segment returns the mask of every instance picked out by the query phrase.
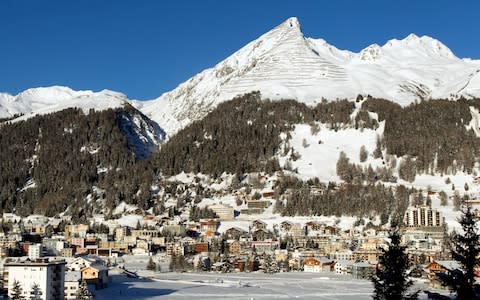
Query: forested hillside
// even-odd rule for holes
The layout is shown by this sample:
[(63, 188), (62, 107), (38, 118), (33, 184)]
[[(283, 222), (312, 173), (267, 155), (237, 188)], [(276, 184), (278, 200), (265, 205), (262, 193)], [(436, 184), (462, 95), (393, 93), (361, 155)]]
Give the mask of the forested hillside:
[[(0, 124), (0, 198), (2, 211), (23, 214), (39, 213), (51, 215), (67, 211), (78, 219), (102, 210), (107, 213), (123, 201), (144, 210), (154, 207), (154, 211), (164, 211), (164, 204), (152, 190), (163, 178), (183, 172), (203, 173), (215, 178), (226, 172), (240, 177), (245, 173), (262, 171), (269, 173), (289, 167), (287, 163), (280, 163), (280, 158), (288, 154), (287, 161), (301, 159), (292, 148), (286, 146), (291, 132), (297, 124), (310, 124), (312, 132), (319, 130), (319, 124), (334, 133), (347, 129), (377, 128), (385, 121), (383, 135), (378, 137), (377, 150), (370, 155), (377, 158), (387, 155), (385, 166), (374, 168), (352, 164), (346, 156), (341, 156), (337, 165), (337, 173), (347, 184), (337, 189), (327, 189), (326, 193), (319, 195), (307, 194), (308, 186), (302, 185), (296, 186), (288, 197), (280, 197), (276, 207), (278, 213), (285, 215), (332, 214), (369, 215), (374, 214), (383, 216), (393, 214), (400, 218), (409, 198), (395, 192), (379, 182), (390, 182), (396, 175), (411, 182), (417, 173), (453, 174), (460, 171), (471, 174), (480, 155), (479, 139), (471, 126), (473, 108), (480, 107), (479, 100), (461, 100), (456, 101), (438, 100), (424, 101), (403, 107), (387, 100), (360, 97), (355, 101), (322, 101), (313, 107), (291, 100), (276, 101), (262, 100), (259, 93), (253, 92), (221, 104), (203, 119), (189, 125), (161, 146), (159, 151), (150, 156), (155, 147), (151, 140), (140, 150), (138, 141), (146, 139), (135, 135), (148, 127), (159, 129), (149, 120), (142, 119), (141, 126), (137, 126), (133, 108), (99, 111), (92, 111), (86, 115), (80, 109), (70, 109), (17, 122), (4, 122)], [(397, 169), (392, 156), (400, 159)], [(370, 159), (366, 152), (362, 160)]]
[(150, 197), (150, 191), (145, 187), (145, 194), (135, 194), (143, 182), (152, 182), (151, 169), (141, 169), (142, 162), (138, 161), (128, 140), (119, 127), (120, 117), (126, 112), (122, 110), (108, 110), (86, 114), (78, 109), (70, 109), (59, 112), (31, 118), (25, 121), (2, 124), (0, 128), (0, 195), (2, 210), (7, 211), (15, 211), (21, 214), (41, 213), (50, 215), (62, 212), (69, 207), (74, 216), (80, 217), (86, 214), (95, 203), (87, 203), (86, 196), (96, 192), (107, 203), (114, 203), (123, 200), (133, 201)]

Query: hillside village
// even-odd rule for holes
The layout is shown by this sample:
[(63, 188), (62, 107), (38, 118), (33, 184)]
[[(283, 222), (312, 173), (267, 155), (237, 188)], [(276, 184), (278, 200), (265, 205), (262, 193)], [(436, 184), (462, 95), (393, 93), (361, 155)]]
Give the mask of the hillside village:
[[(249, 174), (243, 183), (232, 182), (232, 177), (227, 176), (210, 183), (201, 194), (206, 198), (197, 197), (200, 186), (206, 182), (205, 178), (184, 174), (175, 177), (175, 191), (168, 185), (159, 184), (157, 193), (164, 201), (163, 213), (155, 214), (155, 207), (141, 215), (135, 206), (123, 203), (109, 214), (95, 214), (85, 223), (73, 223), (70, 215), (51, 217), (32, 215), (23, 218), (13, 213), (2, 213), (1, 251), (3, 292), (10, 296), (20, 289), (26, 297), (35, 292), (32, 288), (35, 282), (48, 300), (60, 295), (66, 299), (75, 299), (88, 288), (94, 296), (96, 290), (109, 288), (109, 272), (120, 272), (129, 277), (147, 277), (165, 272), (262, 272), (266, 273), (287, 272), (332, 272), (367, 280), (374, 270), (387, 240), (389, 225), (381, 225), (379, 218), (357, 218), (342, 216), (285, 217), (273, 212), (279, 197), (273, 187), (284, 172), (278, 172), (272, 176), (257, 173)], [(403, 217), (402, 236), (413, 263), (411, 275), (424, 280), (433, 288), (442, 288), (434, 273), (452, 269), (456, 264), (451, 259), (445, 243), (449, 229), (444, 214), (445, 208), (438, 207), (439, 195), (433, 191), (425, 191), (423, 197), (432, 200), (420, 204), (413, 198)], [(324, 193), (325, 186), (311, 186), (311, 193)], [(478, 204), (478, 200), (467, 200), (475, 208)], [(26, 271), (36, 276), (23, 276)], [(185, 202), (185, 195), (194, 200)], [(289, 194), (288, 189), (280, 198)]]

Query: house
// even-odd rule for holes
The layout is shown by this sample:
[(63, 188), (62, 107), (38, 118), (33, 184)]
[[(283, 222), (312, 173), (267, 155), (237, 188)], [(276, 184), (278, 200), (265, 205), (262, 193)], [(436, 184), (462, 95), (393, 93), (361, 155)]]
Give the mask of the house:
[(346, 275), (351, 273), (355, 261), (351, 260), (339, 260), (334, 263), (334, 269), (336, 274)]
[(98, 263), (94, 263), (81, 269), (82, 279), (86, 281), (88, 283), (86, 284), (91, 284), (95, 286), (96, 289), (101, 289), (107, 287), (108, 283), (108, 269), (102, 264)]
[(7, 262), (4, 266), (4, 285), (7, 289), (8, 296), (11, 297), (12, 295), (14, 283), (18, 282), (22, 290), (22, 296), (27, 299), (31, 298), (32, 286), (37, 285), (40, 293), (40, 299), (48, 300), (52, 299), (64, 299), (65, 264), (66, 264), (64, 260), (58, 260), (38, 259), (34, 261), (27, 260), (23, 261)]
[(460, 269), (461, 267), (459, 263), (455, 261), (443, 261), (437, 260), (439, 261), (433, 261), (428, 264), (425, 268), (426, 273), (427, 271), (427, 276), (429, 283), (429, 285), (433, 288), (442, 288), (442, 284), (439, 278), (438, 279), (438, 274), (443, 273), (448, 273), (456, 269)]
[(73, 299), (77, 299), (77, 293), (80, 286), (81, 279), (81, 272), (79, 271), (66, 271), (65, 274), (64, 292), (65, 298), (67, 300)]
[(292, 235), (290, 236), (296, 237), (303, 236), (304, 232), (300, 224), (291, 222), (289, 221), (284, 221), (280, 223), (280, 231), (287, 235)]
[(237, 240), (241, 238), (239, 237), (245, 237), (249, 234), (248, 233), (247, 231), (237, 227), (231, 227), (225, 231), (225, 235), (230, 239), (235, 239)]
[(262, 229), (266, 230), (267, 228), (267, 223), (266, 223), (261, 220), (257, 219), (252, 222), (252, 225), (253, 229), (259, 230), (257, 229)]
[(256, 230), (252, 233), (252, 238), (255, 240), (263, 240), (271, 238), (273, 238), (273, 233), (270, 232), (265, 229), (261, 228)]
[(303, 262), (304, 268), (304, 272), (314, 272), (331, 271), (331, 269), (333, 265), (333, 261), (328, 259), (324, 257), (317, 258), (313, 257), (306, 257)]

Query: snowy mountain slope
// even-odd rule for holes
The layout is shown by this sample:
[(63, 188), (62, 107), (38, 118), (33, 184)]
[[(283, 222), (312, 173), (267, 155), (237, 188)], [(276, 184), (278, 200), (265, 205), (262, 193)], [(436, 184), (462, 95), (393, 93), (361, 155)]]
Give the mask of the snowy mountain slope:
[(0, 94), (0, 117), (11, 117), (16, 114), (24, 114), (12, 120), (12, 122), (16, 122), (28, 119), (36, 115), (42, 115), (56, 112), (64, 110), (68, 108), (81, 108), (86, 115), (92, 109), (96, 111), (100, 111), (108, 109), (122, 109), (118, 124), (123, 133), (127, 138), (129, 145), (139, 159), (144, 159), (151, 155), (165, 139), (166, 134), (162, 128), (156, 123), (134, 108), (127, 97), (121, 93), (105, 90), (99, 92), (85, 91), (74, 91), (66, 87), (55, 86), (46, 88), (35, 88), (27, 90), (15, 96), (7, 94)]
[(392, 100), (402, 105), (406, 105), (419, 98), (448, 98), (480, 96), (480, 61), (459, 59), (442, 43), (428, 36), (419, 37), (413, 34), (402, 40), (392, 39), (382, 46), (374, 44), (357, 53), (338, 49), (321, 39), (313, 39), (304, 37), (297, 18), (290, 18), (281, 24), (244, 47), (212, 68), (207, 69), (154, 100), (135, 104), (148, 116), (158, 122), (170, 136), (194, 120), (200, 119), (221, 102), (230, 99), (234, 96), (259, 89), (264, 97), (273, 99), (292, 98), (314, 105), (319, 99), (353, 98), (360, 94), (367, 94)]
[(28, 118), (37, 114), (45, 114), (62, 110), (68, 108), (75, 107), (80, 108), (87, 113), (90, 109), (103, 110), (110, 108), (119, 108), (124, 106), (129, 103), (128, 98), (121, 93), (105, 90), (99, 92), (85, 91), (75, 91), (67, 87), (56, 86), (48, 87), (33, 88), (22, 92), (15, 96), (7, 94), (0, 94), (0, 117), (11, 117), (16, 114), (25, 114), (17, 120), (23, 120)]

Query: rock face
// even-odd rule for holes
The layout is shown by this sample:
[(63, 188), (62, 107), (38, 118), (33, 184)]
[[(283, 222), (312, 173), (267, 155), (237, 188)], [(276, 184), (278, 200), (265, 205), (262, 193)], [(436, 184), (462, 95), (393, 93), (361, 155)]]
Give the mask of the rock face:
[(218, 104), (239, 94), (257, 90), (261, 91), (263, 97), (272, 99), (293, 98), (308, 104), (314, 104), (324, 98), (331, 100), (338, 98), (353, 98), (360, 94), (370, 95), (390, 99), (402, 105), (406, 105), (417, 99), (428, 98), (451, 98), (480, 96), (480, 61), (463, 60), (456, 57), (447, 47), (437, 40), (426, 36), (420, 37), (412, 34), (402, 40), (392, 39), (382, 46), (374, 44), (357, 53), (338, 49), (321, 39), (306, 38), (303, 34), (297, 18), (290, 18), (281, 24), (248, 44), (212, 68), (205, 70), (156, 99), (138, 105), (145, 114), (157, 122), (170, 136), (191, 122), (202, 118)]

